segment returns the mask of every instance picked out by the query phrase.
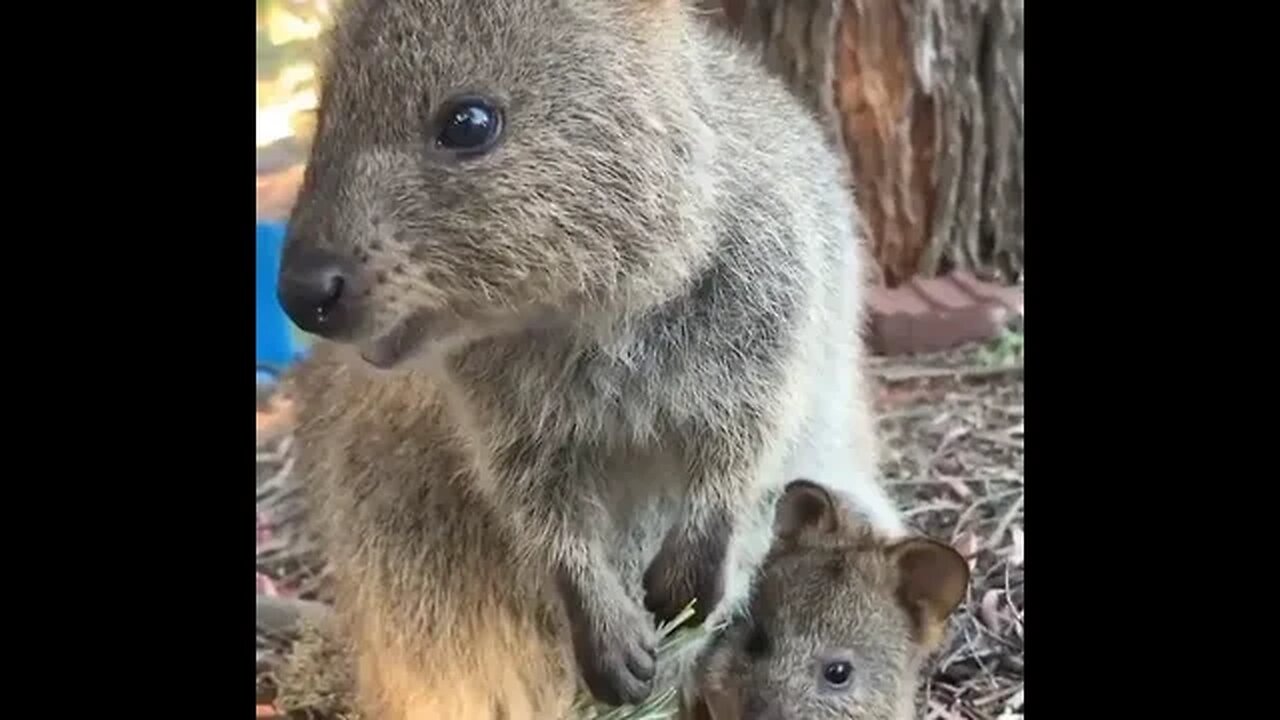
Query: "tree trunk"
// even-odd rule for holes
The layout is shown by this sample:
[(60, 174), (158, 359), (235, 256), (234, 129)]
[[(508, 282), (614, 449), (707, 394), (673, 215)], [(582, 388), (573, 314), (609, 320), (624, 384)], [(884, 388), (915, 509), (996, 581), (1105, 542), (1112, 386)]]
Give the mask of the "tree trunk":
[(760, 50), (767, 66), (789, 83), (826, 124), (832, 138), (850, 158), (859, 203), (883, 281), (892, 286), (917, 275), (934, 275), (959, 268), (984, 278), (1009, 282), (1021, 280), (1023, 261), (1023, 0), (699, 0), (700, 6), (739, 37)]

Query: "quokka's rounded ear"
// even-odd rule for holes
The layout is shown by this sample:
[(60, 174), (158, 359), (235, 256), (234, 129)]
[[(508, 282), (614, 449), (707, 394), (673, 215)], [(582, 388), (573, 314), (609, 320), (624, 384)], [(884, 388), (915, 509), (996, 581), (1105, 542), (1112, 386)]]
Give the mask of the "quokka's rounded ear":
[(803, 533), (812, 534), (822, 534), (836, 532), (841, 526), (840, 509), (837, 498), (825, 487), (815, 482), (805, 479), (797, 479), (788, 483), (778, 501), (774, 529), (776, 536), (783, 538), (794, 538)]
[(970, 578), (969, 565), (963, 556), (951, 546), (931, 539), (915, 537), (903, 540), (890, 547), (889, 551), (899, 569), (898, 599), (911, 616), (917, 632), (917, 640), (928, 647), (940, 641), (943, 626), (967, 594)]

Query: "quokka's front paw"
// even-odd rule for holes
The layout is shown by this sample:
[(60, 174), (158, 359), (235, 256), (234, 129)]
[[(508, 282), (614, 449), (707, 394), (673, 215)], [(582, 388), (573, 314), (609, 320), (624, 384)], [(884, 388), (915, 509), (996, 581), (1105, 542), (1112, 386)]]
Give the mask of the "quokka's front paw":
[(593, 597), (573, 586), (567, 586), (561, 589), (569, 619), (576, 662), (589, 691), (598, 701), (611, 705), (635, 705), (645, 700), (652, 691), (656, 668), (657, 635), (647, 618), (628, 601)]
[(694, 622), (702, 622), (719, 602), (723, 594), (723, 569), (727, 548), (727, 536), (718, 533), (699, 542), (691, 542), (691, 535), (674, 529), (664, 540), (661, 550), (644, 573), (643, 582), (645, 607), (662, 621), (670, 621), (694, 601)]

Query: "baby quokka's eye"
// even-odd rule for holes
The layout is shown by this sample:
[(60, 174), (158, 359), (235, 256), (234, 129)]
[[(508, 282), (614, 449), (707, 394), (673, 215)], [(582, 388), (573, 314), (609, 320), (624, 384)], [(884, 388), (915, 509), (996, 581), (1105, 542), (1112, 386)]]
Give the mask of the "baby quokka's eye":
[(471, 157), (485, 153), (494, 146), (502, 131), (502, 115), (495, 103), (479, 97), (464, 97), (448, 103), (438, 117), (435, 144), (438, 149), (452, 152), (461, 157)]
[(826, 685), (833, 689), (843, 689), (848, 686), (852, 678), (853, 670), (852, 664), (846, 661), (835, 661), (826, 663), (822, 669), (822, 677)]

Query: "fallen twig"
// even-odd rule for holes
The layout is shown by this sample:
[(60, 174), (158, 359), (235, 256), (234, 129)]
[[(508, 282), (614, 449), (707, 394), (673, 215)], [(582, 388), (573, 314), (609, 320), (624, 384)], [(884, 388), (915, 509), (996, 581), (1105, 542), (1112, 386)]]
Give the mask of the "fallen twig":
[(896, 411), (880, 414), (876, 419), (876, 423), (885, 423), (893, 421), (915, 419), (931, 416), (936, 412), (933, 408), (926, 407)]
[(1023, 373), (1023, 363), (1000, 366), (970, 366), (951, 368), (929, 367), (893, 366), (872, 369), (873, 374), (879, 379), (886, 382), (899, 382), (918, 379), (943, 378), (981, 378)]
[(962, 506), (952, 501), (944, 500), (938, 500), (931, 503), (915, 507), (908, 510), (903, 513), (904, 517), (909, 518), (917, 515), (944, 510), (960, 510)]
[(1001, 519), (992, 535), (988, 537), (987, 546), (990, 549), (995, 549), (999, 543), (1017, 515), (1021, 510), (1025, 497), (1025, 493), (1020, 493), (1018, 498)]
[(1022, 682), (1000, 689), (970, 701), (970, 704), (976, 707), (982, 707), (1014, 696), (1020, 692), (1024, 686)]
[(1007, 436), (995, 433), (979, 433), (974, 436), (980, 439), (1020, 450), (1024, 450), (1024, 442)]

